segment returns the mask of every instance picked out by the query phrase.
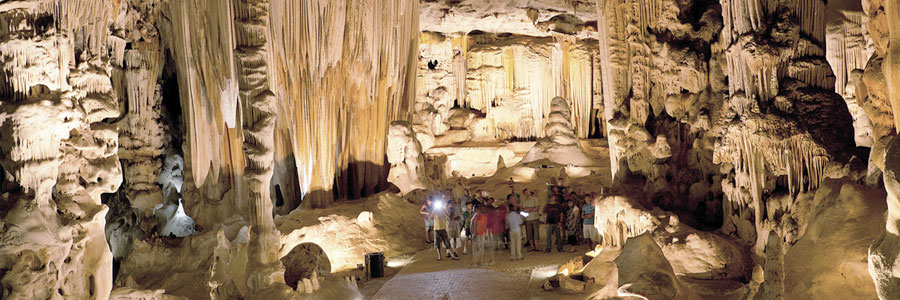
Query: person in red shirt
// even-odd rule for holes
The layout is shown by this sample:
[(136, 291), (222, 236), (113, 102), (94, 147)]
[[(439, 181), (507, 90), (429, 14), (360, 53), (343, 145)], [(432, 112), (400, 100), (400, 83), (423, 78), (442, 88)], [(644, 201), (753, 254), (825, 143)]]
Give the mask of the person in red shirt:
[[(501, 246), (505, 246), (508, 239), (508, 230), (506, 222), (506, 215), (508, 214), (509, 210), (507, 205), (501, 205), (498, 207), (494, 208), (494, 210), (490, 217), (492, 240), (496, 243), (496, 247), (499, 249)], [(491, 200), (491, 205), (493, 204), (493, 200)]]
[[(471, 224), (472, 232), (474, 236), (473, 261), (473, 266), (479, 266), (492, 264), (494, 260), (493, 247), (493, 241), (491, 240), (490, 227), (490, 217), (493, 212), (493, 207), (485, 204), (481, 204), (475, 207), (475, 213), (472, 218)], [(485, 252), (487, 252), (489, 263), (485, 258)]]

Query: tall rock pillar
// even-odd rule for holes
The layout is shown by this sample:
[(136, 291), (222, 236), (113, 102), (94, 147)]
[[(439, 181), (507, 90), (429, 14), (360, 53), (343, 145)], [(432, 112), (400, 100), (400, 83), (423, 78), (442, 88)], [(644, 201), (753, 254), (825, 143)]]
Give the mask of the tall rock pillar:
[(273, 157), (276, 98), (269, 85), (267, 58), (269, 1), (265, 0), (233, 0), (235, 44), (234, 56), (239, 90), (243, 139), (243, 151), (245, 162), (241, 195), (247, 204), (249, 217), (252, 228), (248, 251), (247, 283), (252, 299), (262, 299), (272, 296), (286, 295), (291, 290), (284, 283), (284, 268), (279, 259), (280, 234), (275, 227), (272, 213), (273, 209), (269, 186), (273, 172), (274, 162)]

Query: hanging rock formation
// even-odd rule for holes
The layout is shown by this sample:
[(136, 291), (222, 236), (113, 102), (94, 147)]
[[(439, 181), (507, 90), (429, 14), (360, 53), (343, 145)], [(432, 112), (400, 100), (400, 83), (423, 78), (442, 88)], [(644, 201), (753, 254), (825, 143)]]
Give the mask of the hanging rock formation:
[(851, 1), (832, 1), (827, 4), (826, 13), (826, 57), (835, 76), (835, 92), (842, 96), (845, 100), (852, 116), (855, 135), (856, 146), (873, 147), (872, 124), (859, 102), (857, 97), (858, 93), (856, 86), (860, 83), (862, 73), (874, 50), (869, 44), (868, 29), (865, 23), (867, 18), (860, 5)]
[[(471, 141), (480, 142), (544, 138), (543, 126), (548, 120), (551, 99), (558, 96), (571, 101), (570, 117), (579, 138), (604, 135), (601, 124), (596, 121), (601, 112), (600, 66), (596, 43), (596, 29), (592, 24), (595, 17), (592, 10), (593, 2), (548, 0), (531, 3), (524, 7), (513, 1), (439, 1), (422, 3), (420, 58), (413, 126), (426, 149)], [(471, 115), (465, 126), (458, 126), (454, 119)], [(576, 14), (565, 13), (574, 9)]]
[[(606, 295), (641, 294), (648, 298), (699, 299), (713, 295), (737, 299), (861, 297), (899, 298), (900, 211), (900, 141), (894, 138), (900, 119), (900, 5), (897, 0), (427, 0), (115, 0), (10, 0), (0, 2), (0, 271), (0, 299), (230, 299), (359, 298), (359, 288), (332, 278), (330, 272), (351, 272), (370, 251), (398, 255), (422, 251), (419, 208), (431, 185), (450, 183), (459, 195), (466, 185), (505, 195), (507, 183), (541, 189), (551, 176), (580, 193), (608, 187), (612, 192), (595, 197), (595, 225), (605, 246), (621, 253), (591, 251), (609, 256), (585, 274), (602, 279)], [(564, 275), (560, 281), (571, 290), (590, 290), (592, 283)], [(887, 209), (885, 227), (877, 217)]]
[(104, 235), (105, 217), (109, 208), (101, 202), (101, 194), (115, 192), (122, 182), (122, 173), (117, 154), (118, 148), (117, 126), (103, 121), (119, 117), (117, 98), (111, 82), (111, 58), (106, 50), (106, 29), (118, 6), (105, 1), (18, 1), (0, 3), (0, 17), (5, 25), (0, 28), (0, 151), (0, 165), (4, 171), (0, 203), (3, 213), (0, 222), (0, 262), (2, 295), (4, 299), (63, 298), (108, 298), (112, 287), (112, 257)]
[(409, 119), (414, 95), (417, 52), (419, 8), (415, 0), (346, 1), (320, 1), (305, 2), (298, 6), (293, 1), (276, 1), (272, 2), (273, 89), (280, 100), (277, 105), (279, 114), (276, 129), (276, 161), (291, 155), (296, 163), (300, 189), (291, 195), (302, 196), (306, 207), (323, 207), (336, 198), (359, 198), (387, 188), (386, 178), (389, 167), (385, 159), (388, 129), (392, 121)]
[[(179, 274), (179, 268), (166, 264), (145, 268), (135, 265), (146, 263), (129, 257), (146, 257), (169, 246), (202, 258), (185, 265), (214, 270), (217, 265), (202, 257), (217, 255), (224, 260), (249, 261), (248, 273), (214, 272), (212, 276), (171, 276), (182, 281), (164, 283), (174, 286), (188, 282), (200, 283), (200, 294), (249, 297), (288, 293), (279, 259), (281, 239), (271, 216), (276, 199), (288, 198), (282, 210), (327, 205), (336, 198), (358, 198), (387, 188), (386, 136), (391, 120), (408, 118), (413, 96), (418, 30), (418, 2), (409, 0), (359, 1), (310, 1), (299, 7), (291, 1), (8, 1), (0, 4), (0, 62), (0, 114), (3, 181), (4, 240), (17, 242), (0, 247), (3, 273), (4, 298), (45, 297), (108, 298), (112, 289), (113, 262), (103, 234), (107, 207), (101, 204), (101, 194), (119, 191), (110, 201), (116, 201), (116, 226), (109, 231), (122, 264), (120, 284), (130, 286), (117, 296), (136, 294), (151, 284), (137, 272)], [(168, 228), (152, 216), (159, 207), (177, 208), (183, 195), (184, 211), (198, 224), (196, 237), (155, 237)], [(166, 158), (184, 157), (184, 174), (171, 175)], [(197, 251), (198, 244), (216, 244), (220, 230), (227, 236), (217, 252)], [(248, 225), (248, 241), (228, 246), (238, 229)], [(46, 253), (25, 261), (10, 258), (31, 253)], [(272, 181), (275, 164), (280, 168)]]

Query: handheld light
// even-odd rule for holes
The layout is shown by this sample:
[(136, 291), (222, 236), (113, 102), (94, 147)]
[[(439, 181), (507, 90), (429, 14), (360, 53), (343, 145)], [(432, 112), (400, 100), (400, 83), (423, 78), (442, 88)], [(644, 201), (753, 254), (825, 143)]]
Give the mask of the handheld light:
[(529, 213), (527, 212), (521, 211), (520, 214), (524, 217), (528, 217), (529, 215)]

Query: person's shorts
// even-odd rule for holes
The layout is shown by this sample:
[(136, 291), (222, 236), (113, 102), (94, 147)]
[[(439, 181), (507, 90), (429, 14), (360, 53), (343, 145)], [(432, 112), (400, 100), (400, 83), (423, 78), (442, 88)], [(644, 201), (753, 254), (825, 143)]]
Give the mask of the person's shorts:
[(450, 239), (446, 230), (435, 230), (434, 233), (434, 249), (438, 249), (440, 244), (443, 242), (446, 248), (450, 248)]
[(427, 229), (432, 229), (434, 225), (434, 223), (433, 219), (428, 219), (430, 220), (425, 220), (425, 225)]
[(448, 237), (451, 239), (455, 239), (460, 237), (461, 231), (459, 228), (460, 227), (448, 227), (447, 231), (448, 233)]
[(598, 242), (602, 239), (600, 239), (600, 235), (596, 227), (592, 224), (583, 224), (583, 228), (582, 231), (584, 238), (588, 238), (592, 240), (594, 242)]

